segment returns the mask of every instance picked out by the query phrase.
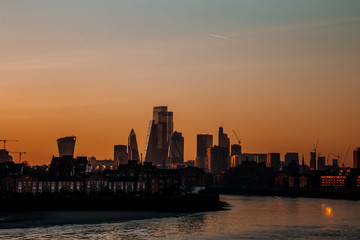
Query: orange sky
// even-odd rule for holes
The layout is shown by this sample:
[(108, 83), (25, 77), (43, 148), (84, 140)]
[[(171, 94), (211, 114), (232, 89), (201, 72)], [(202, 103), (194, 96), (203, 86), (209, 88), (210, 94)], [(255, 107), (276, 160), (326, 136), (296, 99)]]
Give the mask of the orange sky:
[(138, 138), (139, 150), (143, 151), (148, 122), (152, 117), (152, 107), (158, 105), (167, 105), (174, 114), (174, 129), (182, 132), (185, 139), (185, 160), (194, 159), (196, 154), (196, 133), (213, 134), (217, 145), (217, 129), (222, 123), (233, 144), (236, 140), (232, 132), (233, 128), (242, 140), (243, 152), (264, 153), (294, 151), (304, 155), (307, 163), (314, 143), (319, 139), (319, 151), (327, 156), (328, 153), (343, 154), (350, 148), (346, 165), (351, 166), (352, 148), (359, 146), (360, 92), (360, 18), (360, 1), (318, 1), (310, 7), (306, 3), (261, 2), (243, 1), (229, 1), (219, 5), (218, 1), (169, 3), (155, 0), (151, 4), (137, 1), (131, 2), (61, 1), (52, 5), (44, 1), (34, 1), (30, 4), (16, 1), (0, 2), (0, 81), (1, 85), (0, 120), (0, 139), (19, 139), (19, 142), (7, 142), (8, 151), (27, 151), (23, 158), (33, 164), (50, 163), (51, 156), (57, 154), (56, 138), (70, 135), (77, 135), (76, 155), (94, 156), (98, 159), (112, 158), (114, 144), (126, 144), (131, 128), (135, 129)]

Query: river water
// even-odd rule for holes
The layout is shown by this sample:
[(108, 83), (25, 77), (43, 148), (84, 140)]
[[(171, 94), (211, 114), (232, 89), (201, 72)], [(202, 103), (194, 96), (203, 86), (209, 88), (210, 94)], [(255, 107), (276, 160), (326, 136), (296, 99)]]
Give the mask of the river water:
[(222, 195), (221, 200), (230, 204), (230, 210), (223, 211), (188, 214), (172, 217), (136, 220), (114, 223), (108, 223), (77, 225), (71, 225), (17, 229), (6, 229), (0, 230), (0, 238), (5, 239), (360, 239), (360, 201), (321, 199), (294, 198), (272, 197), (258, 197)]

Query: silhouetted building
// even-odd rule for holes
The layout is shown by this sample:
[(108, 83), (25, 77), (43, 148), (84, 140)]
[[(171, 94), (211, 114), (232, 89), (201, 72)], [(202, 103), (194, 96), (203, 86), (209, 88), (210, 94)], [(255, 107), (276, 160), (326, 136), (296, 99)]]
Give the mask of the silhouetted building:
[(167, 161), (168, 157), (168, 151), (170, 140), (172, 136), (173, 132), (173, 112), (168, 112), (167, 106), (156, 106), (153, 110), (153, 120), (150, 122), (146, 139), (144, 152), (143, 161), (149, 162), (153, 162), (155, 165), (164, 167)]
[(318, 160), (317, 163), (318, 161), (318, 166), (317, 170), (321, 171), (325, 171), (326, 167), (325, 169), (325, 156), (318, 156)]
[(207, 148), (207, 150), (206, 167), (208, 171), (212, 173), (216, 173), (227, 170), (229, 156), (228, 155), (228, 149), (224, 147), (214, 146)]
[(229, 141), (228, 135), (223, 132), (223, 127), (220, 126), (219, 129), (218, 137), (218, 141), (219, 147), (222, 147), (226, 149), (227, 151), (227, 155), (226, 168), (227, 170), (230, 166), (230, 139)]
[(353, 168), (360, 168), (360, 148), (356, 148), (353, 153)]
[(58, 149), (59, 153), (59, 157), (68, 156), (69, 156), (73, 157), (74, 155), (75, 144), (76, 138), (75, 136), (67, 136), (69, 137), (65, 137), (57, 139)]
[(0, 163), (3, 162), (13, 162), (13, 160), (12, 156), (10, 156), (8, 151), (4, 149), (0, 149)]
[(248, 153), (244, 153), (241, 155), (240, 162), (242, 163), (244, 162), (255, 161), (255, 155), (257, 154)]
[(49, 171), (50, 175), (55, 176), (74, 176), (85, 172), (86, 171), (87, 163), (88, 165), (87, 157), (81, 157), (73, 158), (73, 157), (69, 155), (65, 155), (62, 157), (53, 157), (51, 162)]
[(272, 169), (267, 167), (262, 163), (257, 163), (254, 161), (247, 161), (238, 166), (226, 171), (222, 176), (222, 181), (215, 181), (216, 186), (219, 184), (229, 186), (233, 186), (237, 188), (256, 186), (270, 186), (273, 184), (273, 180), (274, 174)]
[(137, 142), (136, 135), (134, 129), (132, 129), (129, 135), (128, 140), (128, 158), (129, 160), (138, 161), (139, 163), (140, 157), (139, 159), (139, 154)]
[(310, 170), (316, 170), (316, 152), (310, 152)]
[(232, 155), (231, 158), (231, 163), (230, 167), (232, 168), (233, 167), (239, 166), (241, 162), (240, 157), (239, 155)]
[(333, 159), (332, 161), (332, 165), (334, 169), (335, 169), (339, 168), (338, 161), (338, 159)]
[(298, 166), (299, 164), (299, 160), (298, 153), (292, 152), (287, 152), (285, 156), (285, 166), (289, 166), (291, 162), (293, 162), (297, 164)]
[[(88, 167), (87, 171), (90, 172), (101, 172), (105, 170), (114, 170), (118, 168), (119, 164), (112, 160), (106, 160), (108, 159), (102, 160), (97, 160), (93, 155), (88, 161)], [(128, 163), (126, 162), (127, 163), (122, 163), (123, 165)], [(127, 156), (126, 157), (127, 159)]]
[(259, 163), (265, 163), (266, 166), (267, 158), (267, 154), (253, 153), (242, 153), (240, 157), (240, 162), (243, 163), (241, 162), (253, 161)]
[(195, 165), (200, 168), (204, 169), (207, 156), (207, 149), (211, 146), (213, 145), (213, 137), (212, 135), (204, 134), (198, 134), (197, 137), (197, 155)]
[(267, 158), (267, 167), (269, 167), (273, 168), (274, 171), (279, 171), (281, 166), (280, 157), (280, 153), (268, 153)]
[(232, 144), (231, 147), (231, 156), (238, 155), (239, 157), (242, 153), (242, 150), (241, 145), (237, 144)]
[(170, 143), (169, 154), (170, 165), (171, 164), (180, 164), (184, 163), (184, 138), (182, 137), (182, 133), (180, 132), (175, 131), (172, 135)]
[(126, 164), (128, 162), (128, 158), (127, 147), (126, 145), (114, 145), (114, 161), (115, 161), (117, 165), (122, 164)]

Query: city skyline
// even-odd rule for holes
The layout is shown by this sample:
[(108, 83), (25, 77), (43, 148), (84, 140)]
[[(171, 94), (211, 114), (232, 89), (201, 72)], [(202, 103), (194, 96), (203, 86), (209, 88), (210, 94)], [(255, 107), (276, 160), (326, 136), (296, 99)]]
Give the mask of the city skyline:
[[(222, 125), (232, 144), (237, 143), (233, 129), (242, 141), (242, 153), (281, 153), (282, 160), (286, 152), (298, 152), (301, 160), (303, 155), (308, 165), (313, 145), (319, 140), (318, 150), (327, 157), (328, 153), (344, 156), (350, 147), (345, 165), (352, 166), (352, 150), (359, 146), (360, 86), (359, 72), (360, 2), (355, 0), (341, 1), (305, 1), (294, 3), (279, 1), (229, 1), (221, 3), (217, 1), (184, 1), (173, 3), (155, 0), (150, 2), (82, 1), (73, 2), (61, 1), (50, 4), (44, 1), (36, 0), (31, 2), (5, 1), (0, 3), (1, 56), (0, 61), (1, 101), (0, 108), (0, 138), (20, 140), (6, 143), (8, 151), (25, 151), (21, 159), (33, 165), (48, 163), (52, 156), (57, 154), (56, 139), (65, 136), (77, 136), (75, 155), (108, 159), (113, 158), (114, 145), (126, 145), (129, 132), (133, 127), (137, 134), (138, 150), (143, 151), (149, 122), (152, 118), (152, 106), (167, 105), (174, 114), (174, 130), (181, 132), (184, 139), (184, 161), (196, 159), (196, 134), (211, 134), (217, 139), (218, 127)], [(18, 156), (13, 154), (14, 162), (18, 162)]]
[[(309, 166), (316, 169), (319, 167), (315, 164), (318, 164), (317, 159), (318, 157), (324, 160), (324, 165), (331, 165), (333, 159), (336, 159), (341, 163), (345, 164), (345, 167), (352, 167), (354, 162), (353, 161), (353, 152), (359, 147), (348, 148), (344, 155), (341, 154), (337, 155), (330, 152), (326, 153), (319, 151), (318, 145), (319, 143), (319, 138), (316, 143), (312, 147), (308, 154), (309, 156), (305, 162)], [(208, 146), (221, 146), (226, 148), (226, 146), (237, 147), (240, 140), (234, 131), (234, 135), (236, 139), (236, 143), (229, 141), (228, 134), (224, 133), (223, 125), (220, 125), (218, 129), (218, 133), (214, 136), (218, 135), (218, 142), (212, 142), (213, 134), (202, 134), (197, 133), (196, 138), (196, 153), (198, 155), (199, 147), (198, 142), (200, 137), (211, 137), (212, 144)], [(129, 159), (132, 151), (129, 149), (134, 149), (135, 158), (130, 160), (138, 159), (145, 163), (146, 160), (144, 156), (142, 160), (140, 156), (146, 151), (144, 148), (144, 152), (138, 152), (138, 150), (135, 131), (133, 127), (128, 137), (128, 145), (126, 150), (129, 150)], [(153, 118), (155, 119), (157, 115), (157, 109), (164, 109), (160, 113), (167, 117), (169, 113), (171, 117), (171, 130), (174, 124), (173, 119), (173, 112), (167, 112), (168, 106), (155, 106), (153, 112)], [(301, 153), (296, 151), (292, 152), (284, 149), (284, 152), (277, 152), (279, 155), (278, 159), (286, 164), (287, 162), (286, 155), (294, 153), (298, 155), (298, 160)], [(75, 145), (72, 145), (69, 149), (73, 156), (78, 156), (97, 157), (93, 155), (89, 156), (88, 154), (76, 154), (76, 151), (74, 149)], [(264, 155), (275, 154), (271, 151), (267, 152), (252, 151), (254, 152), (245, 152), (241, 153), (245, 156), (249, 154), (266, 154)], [(150, 124), (148, 130), (149, 138), (154, 129), (154, 122), (158, 122), (160, 120), (150, 120)], [(70, 145), (75, 144), (75, 142), (76, 136), (65, 136), (56, 140), (59, 146), (59, 141), (62, 141), (64, 139), (70, 139), (74, 142)], [(15, 154), (20, 152), (10, 152), (10, 156), (11, 154), (14, 162), (19, 162)], [(170, 158), (170, 144), (165, 149), (166, 154), (166, 158)], [(106, 160), (111, 159), (109, 160), (119, 161), (115, 157), (115, 151), (112, 152), (114, 158), (102, 158)], [(197, 155), (191, 159), (184, 159), (184, 162), (192, 160), (197, 164)], [(167, 138), (173, 135), (171, 131), (163, 135), (163, 138)], [(19, 142), (19, 140), (14, 140), (3, 139), (2, 141), (5, 147), (4, 140), (7, 142)], [(126, 147), (126, 145), (118, 145), (116, 144), (112, 146), (115, 147), (122, 146)], [(233, 156), (228, 149), (228, 157)], [(157, 145), (157, 136), (153, 141), (155, 140), (155, 145)], [(43, 163), (41, 161), (39, 164), (47, 164), (45, 160)], [(313, 163), (311, 163), (311, 159), (315, 159)], [(182, 136), (183, 145), (184, 147), (184, 139)], [(28, 162), (33, 165), (38, 163), (36, 163)], [(146, 142), (150, 139), (147, 139), (144, 145), (146, 147)], [(155, 161), (154, 164), (161, 164)], [(173, 133), (179, 134), (175, 130)], [(242, 144), (240, 142), (240, 148), (242, 148)], [(22, 161), (27, 161), (23, 157)], [(154, 130), (158, 131), (157, 126)], [(57, 156), (56, 154), (52, 154), (52, 156)], [(302, 164), (298, 161), (297, 161), (297, 164)], [(165, 122), (169, 121), (164, 118)], [(59, 154), (60, 157), (64, 154)], [(9, 151), (8, 147), (5, 148)], [(302, 155), (303, 159), (305, 154)], [(233, 151), (232, 147), (230, 151)], [(346, 156), (346, 162), (344, 160)], [(229, 163), (231, 165), (229, 157)], [(100, 160), (101, 158), (96, 157)], [(165, 161), (168, 162), (168, 160)], [(255, 161), (258, 162), (258, 160)]]

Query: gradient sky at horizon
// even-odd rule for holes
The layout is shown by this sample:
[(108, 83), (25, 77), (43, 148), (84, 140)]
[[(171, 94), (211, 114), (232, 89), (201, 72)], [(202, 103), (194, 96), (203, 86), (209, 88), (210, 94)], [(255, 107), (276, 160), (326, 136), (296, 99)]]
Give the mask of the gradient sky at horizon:
[(185, 136), (185, 160), (194, 159), (196, 154), (196, 133), (213, 134), (217, 145), (217, 129), (222, 123), (232, 142), (236, 143), (233, 128), (242, 140), (243, 152), (299, 152), (307, 162), (314, 143), (319, 139), (319, 151), (324, 154), (332, 153), (345, 155), (347, 149), (351, 148), (345, 165), (352, 166), (352, 148), (360, 146), (360, 107), (360, 0), (279, 1), (217, 1), (213, 0), (199, 1), (99, 1), (89, 0), (69, 1), (0, 1), (0, 82), (1, 86), (0, 119), (0, 139), (20, 139), (17, 143), (7, 143), (8, 151), (25, 151), (29, 153), (21, 158), (33, 164), (50, 163), (51, 155), (57, 155), (56, 139), (68, 135), (77, 135), (76, 155), (94, 156), (98, 159), (112, 158), (114, 144), (126, 144), (131, 128), (135, 128), (140, 152), (143, 151), (148, 122), (152, 117), (152, 106), (167, 105), (174, 114), (174, 127)]

